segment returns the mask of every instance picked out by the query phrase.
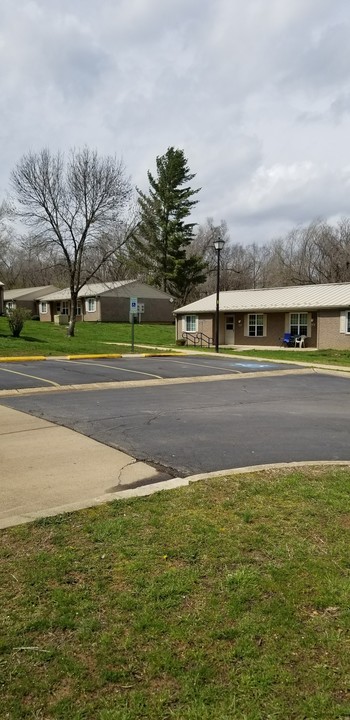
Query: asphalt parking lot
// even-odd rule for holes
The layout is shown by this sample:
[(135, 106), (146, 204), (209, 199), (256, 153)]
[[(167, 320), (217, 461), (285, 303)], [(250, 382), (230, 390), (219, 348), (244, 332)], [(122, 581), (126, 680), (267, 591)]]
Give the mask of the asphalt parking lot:
[[(118, 386), (82, 392), (56, 389), (54, 393), (1, 398), (1, 403), (69, 428), (130, 454), (137, 459), (165, 469), (175, 476), (269, 463), (315, 460), (350, 460), (349, 428), (350, 424), (350, 384), (348, 378), (316, 374), (310, 369), (294, 375), (281, 375), (276, 365), (274, 374), (264, 373), (265, 363), (254, 365), (257, 374), (252, 376), (252, 363), (242, 364), (229, 360), (221, 361), (211, 358), (199, 359), (158, 358), (106, 363), (110, 371), (118, 373), (117, 367), (170, 377), (181, 372), (190, 374), (194, 379), (186, 384), (147, 386), (135, 383), (133, 387)], [(69, 372), (82, 372), (81, 383), (98, 370), (85, 363), (76, 370), (72, 368)], [(240, 372), (235, 379), (221, 378), (221, 382), (213, 382), (218, 373), (226, 374)], [(204, 382), (191, 373), (198, 373), (202, 376), (213, 375)], [(36, 363), (36, 369), (45, 367), (50, 372), (50, 365)], [(65, 372), (65, 364), (58, 372)]]
[(23, 388), (60, 387), (98, 383), (155, 380), (185, 377), (195, 377), (258, 372), (276, 372), (287, 369), (295, 369), (295, 365), (273, 363), (244, 359), (206, 357), (201, 356), (191, 357), (155, 357), (151, 358), (129, 357), (114, 359), (79, 360), (53, 359), (35, 362), (0, 363), (0, 391)]

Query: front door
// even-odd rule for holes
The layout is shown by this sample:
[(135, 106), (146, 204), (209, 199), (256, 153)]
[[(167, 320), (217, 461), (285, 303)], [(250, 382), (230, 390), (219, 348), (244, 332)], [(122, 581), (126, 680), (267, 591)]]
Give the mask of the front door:
[(235, 341), (235, 319), (234, 315), (226, 315), (225, 318), (225, 344), (228, 345), (234, 345)]

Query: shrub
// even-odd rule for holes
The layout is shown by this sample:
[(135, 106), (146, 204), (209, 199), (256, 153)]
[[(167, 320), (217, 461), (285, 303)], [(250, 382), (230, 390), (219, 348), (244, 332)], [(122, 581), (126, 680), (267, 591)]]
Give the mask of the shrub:
[(40, 321), (40, 316), (38, 315), (32, 315), (31, 318), (31, 320), (36, 321)]
[(24, 322), (29, 319), (31, 314), (30, 311), (24, 308), (18, 307), (19, 308), (14, 308), (7, 311), (7, 317), (12, 335), (13, 337), (17, 338), (19, 337), (24, 325)]

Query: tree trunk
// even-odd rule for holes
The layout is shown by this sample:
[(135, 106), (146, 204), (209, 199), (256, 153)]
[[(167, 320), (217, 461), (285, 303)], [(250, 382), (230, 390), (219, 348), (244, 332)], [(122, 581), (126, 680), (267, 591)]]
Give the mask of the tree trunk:
[(71, 306), (70, 310), (71, 310), (69, 322), (67, 328), (67, 337), (74, 337), (75, 333), (75, 329), (77, 310), (78, 292), (71, 288)]
[(75, 318), (74, 321), (71, 315), (67, 328), (67, 336), (70, 337), (74, 337), (75, 333)]

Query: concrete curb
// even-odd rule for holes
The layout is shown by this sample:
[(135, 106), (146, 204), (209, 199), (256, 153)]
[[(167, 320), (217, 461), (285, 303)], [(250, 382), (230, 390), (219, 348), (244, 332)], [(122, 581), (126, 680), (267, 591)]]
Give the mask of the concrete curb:
[(17, 525), (32, 522), (36, 520), (94, 507), (117, 500), (129, 499), (148, 496), (166, 490), (170, 490), (188, 486), (192, 483), (210, 479), (230, 476), (235, 475), (239, 476), (244, 475), (272, 470), (278, 470), (298, 468), (319, 467), (341, 467), (350, 468), (350, 460), (348, 461), (305, 461), (285, 463), (279, 463), (242, 467), (210, 472), (188, 476), (184, 478), (179, 477), (155, 483), (113, 492), (89, 499), (82, 502), (77, 502), (50, 508), (43, 515), (43, 511), (31, 512), (17, 516), (12, 516), (13, 524), (0, 526), (0, 530)]
[(7, 357), (1, 356), (0, 358), (0, 362), (19, 362), (40, 361), (44, 361), (48, 358), (45, 356), (11, 356)]
[(143, 357), (152, 357), (156, 358), (159, 357), (181, 357), (181, 354), (177, 352), (153, 352), (151, 353), (144, 353), (140, 356)]
[(122, 357), (122, 354), (116, 354), (112, 353), (114, 354), (83, 354), (71, 355), (63, 356), (65, 360), (86, 359), (92, 359), (113, 358), (111, 359), (117, 358), (117, 359)]
[(169, 481), (164, 481), (150, 485), (146, 485), (133, 489), (128, 489), (121, 491), (115, 493), (115, 497), (109, 499), (118, 499), (147, 496), (163, 490), (189, 486), (190, 484), (204, 480), (234, 475), (243, 475), (271, 470), (278, 470), (308, 467), (337, 466), (350, 467), (350, 458), (349, 461), (300, 461), (249, 466), (238, 468), (234, 468), (206, 473), (197, 474), (183, 478), (174, 478)]
[(191, 356), (220, 358), (220, 357), (271, 363), (274, 364), (280, 364), (295, 365), (306, 368), (327, 371), (333, 371), (345, 374), (350, 374), (350, 366), (334, 365), (309, 362), (304, 362), (301, 360), (294, 360), (289, 358), (285, 360), (240, 354), (222, 353), (209, 352), (203, 353), (197, 350), (185, 349), (174, 350), (144, 353), (122, 353), (80, 354), (74, 355), (52, 356), (0, 356), (0, 363), (15, 362), (23, 362), (40, 361), (60, 359), (68, 360), (99, 359), (140, 358), (174, 357)]
[(142, 358), (151, 357), (181, 357), (181, 353), (173, 352), (153, 352), (151, 353), (127, 353), (121, 354), (113, 353), (91, 354), (64, 355), (62, 356), (0, 356), (0, 363), (15, 362), (23, 362), (40, 361), (61, 359), (75, 361), (73, 360), (92, 359), (114, 359), (136, 357)]

